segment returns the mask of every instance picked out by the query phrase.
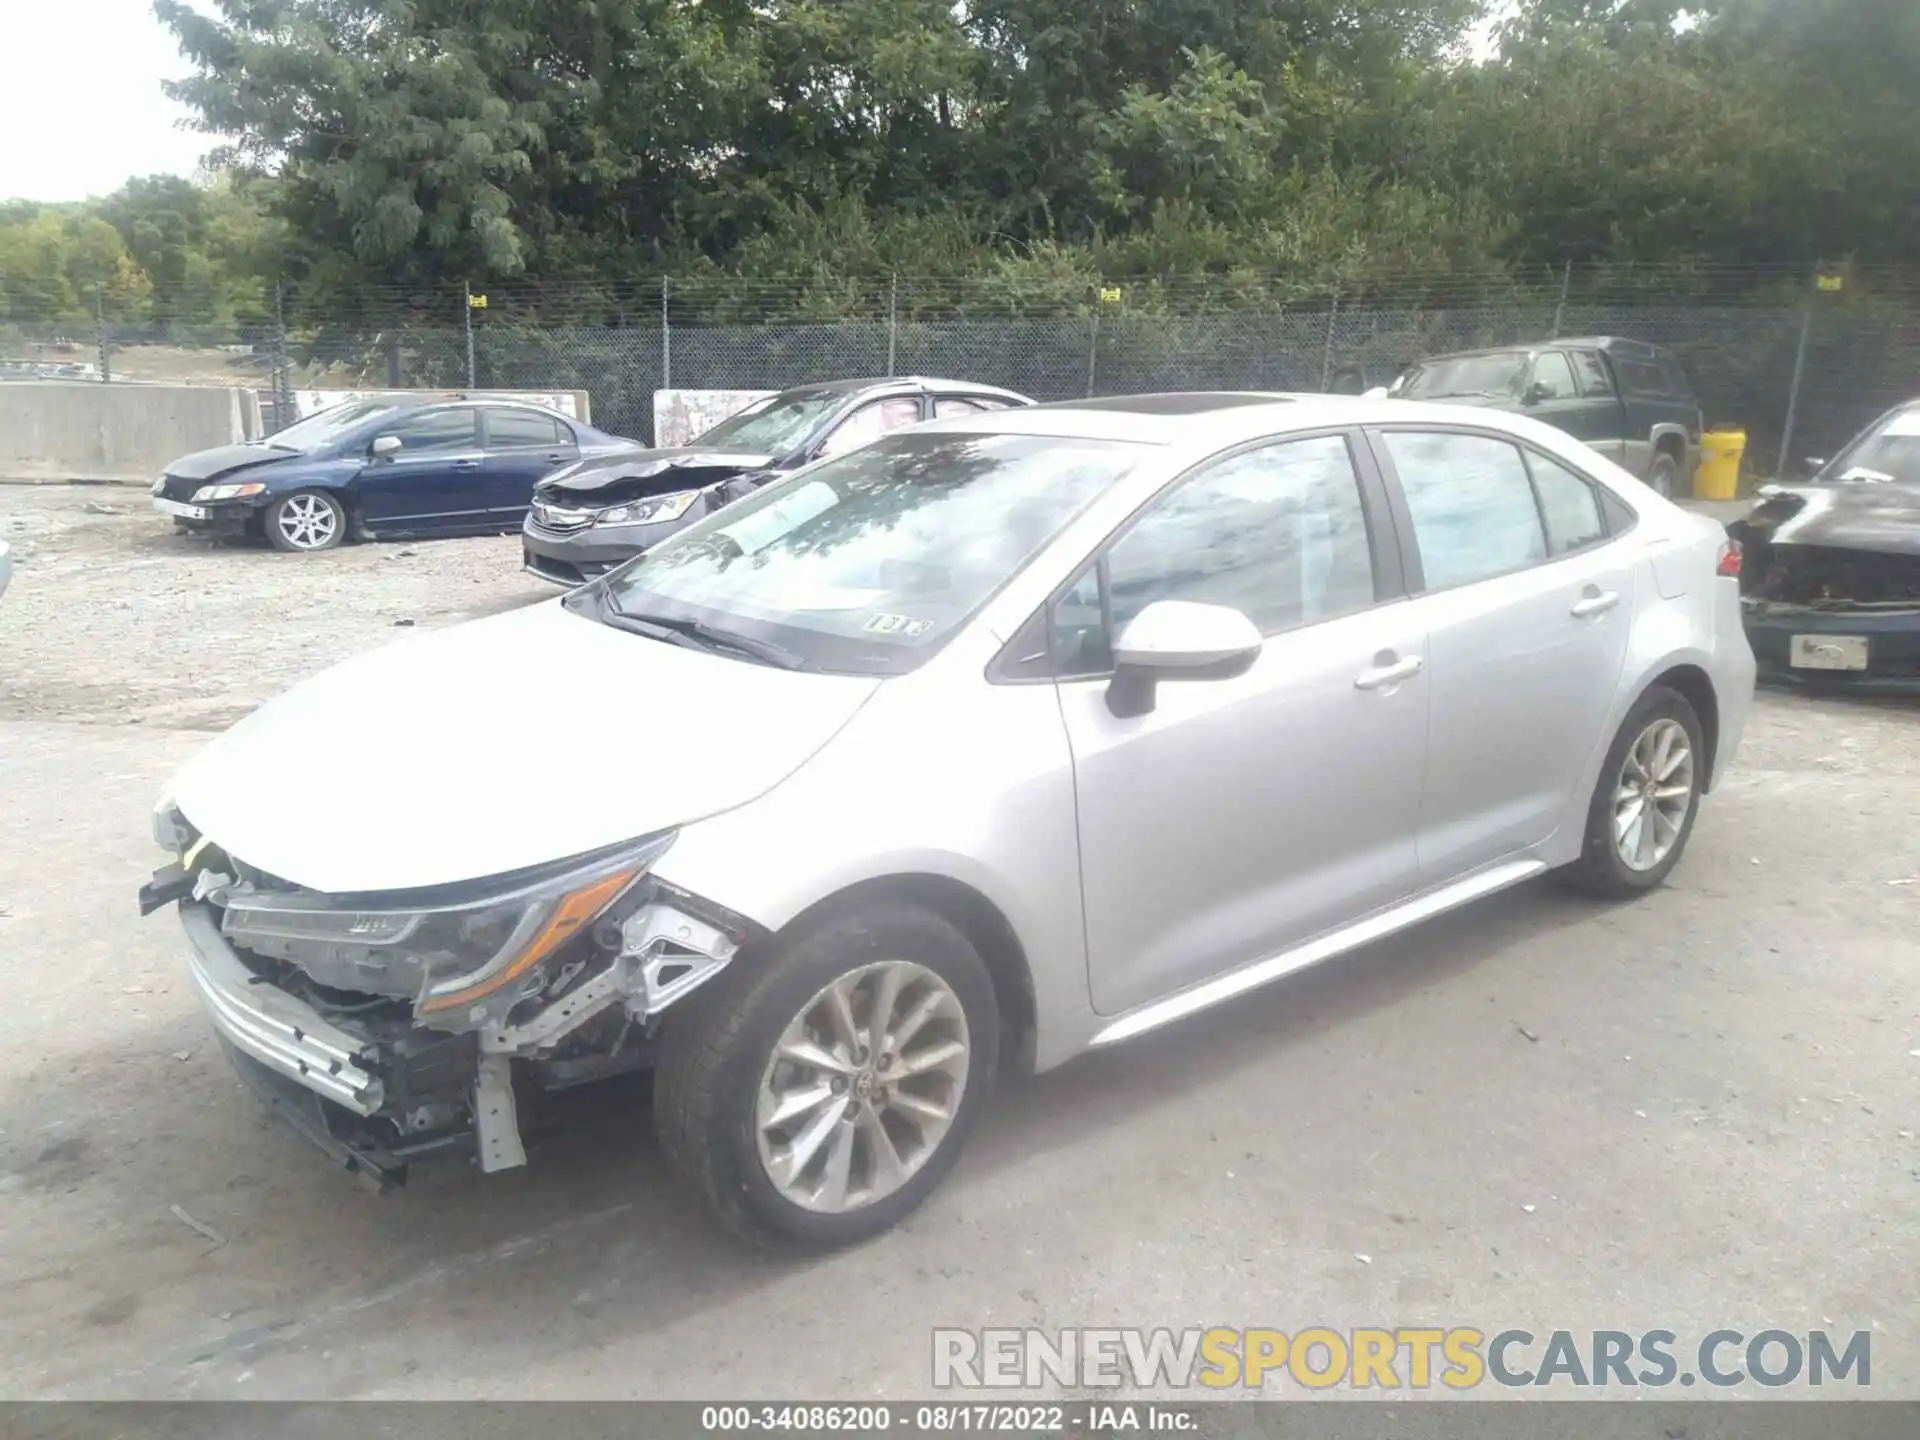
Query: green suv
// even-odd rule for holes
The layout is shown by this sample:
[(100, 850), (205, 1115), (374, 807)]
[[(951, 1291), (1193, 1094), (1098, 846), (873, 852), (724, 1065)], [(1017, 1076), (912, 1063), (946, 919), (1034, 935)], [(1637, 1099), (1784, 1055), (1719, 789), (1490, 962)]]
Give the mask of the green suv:
[(1560, 428), (1644, 480), (1663, 497), (1673, 498), (1693, 472), (1703, 425), (1703, 414), (1680, 366), (1670, 354), (1646, 343), (1610, 337), (1571, 339), (1433, 356), (1415, 363), (1392, 384), (1394, 397), (1475, 405), (1523, 414)]

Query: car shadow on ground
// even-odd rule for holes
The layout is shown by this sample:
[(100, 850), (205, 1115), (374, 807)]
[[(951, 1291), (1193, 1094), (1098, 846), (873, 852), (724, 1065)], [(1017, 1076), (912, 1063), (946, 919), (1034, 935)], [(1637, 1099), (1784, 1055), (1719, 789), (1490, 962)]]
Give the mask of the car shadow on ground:
[[(852, 1263), (847, 1255), (797, 1257), (755, 1250), (717, 1231), (667, 1172), (651, 1132), (646, 1079), (635, 1077), (547, 1097), (530, 1168), (487, 1177), (459, 1164), (418, 1167), (409, 1186), (381, 1197), (368, 1196), (260, 1109), (236, 1082), (209, 1081), (200, 1123), (229, 1131), (231, 1139), (186, 1162), (230, 1207), (217, 1260), (193, 1262), (183, 1273), (187, 1312), (161, 1332), (146, 1314), (121, 1364), (68, 1382), (83, 1394), (149, 1395), (218, 1389), (218, 1374), (251, 1367), (271, 1386), (274, 1365), (328, 1344), (347, 1347), (383, 1311), (384, 1328), (404, 1328), (430, 1312), (439, 1342), (483, 1354), (498, 1348), (519, 1363), (612, 1335), (634, 1338), (814, 1269)], [(1276, 1049), (1335, 1035), (1351, 1021), (1472, 970), (1491, 957), (1592, 916), (1592, 903), (1537, 883), (1493, 898), (1113, 1050), (1094, 1053), (1044, 1076), (1006, 1077), (959, 1167), (925, 1209), (873, 1244), (907, 1275), (927, 1275), (965, 1221), (971, 1197), (1004, 1171), (1021, 1169), (1223, 1083)], [(147, 1213), (179, 1186), (159, 1170), (163, 1146), (149, 1145), (110, 1164), (78, 1164), (49, 1183), (117, 1190), (90, 1202), (116, 1214)], [(162, 1087), (137, 1090), (156, 1112), (116, 1117), (137, 1131), (179, 1128), (161, 1109)], [(32, 1129), (33, 1096), (16, 1093), (0, 1114), (0, 1134)], [(181, 1248), (196, 1241), (161, 1218), (157, 1234)], [(296, 1369), (299, 1391), (328, 1394), (327, 1381)], [(91, 1262), (82, 1254), (47, 1258), (70, 1271)], [(361, 1383), (396, 1383), (400, 1376), (362, 1373)], [(178, 1135), (169, 1143), (208, 1145), (205, 1136)], [(126, 1061), (87, 1055), (79, 1068)]]

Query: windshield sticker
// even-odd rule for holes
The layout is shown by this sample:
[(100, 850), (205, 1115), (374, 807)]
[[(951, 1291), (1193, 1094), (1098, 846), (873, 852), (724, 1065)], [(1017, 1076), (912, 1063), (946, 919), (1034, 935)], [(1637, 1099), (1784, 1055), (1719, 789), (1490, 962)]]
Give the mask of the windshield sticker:
[(861, 628), (865, 633), (917, 637), (926, 633), (933, 628), (933, 621), (888, 613), (874, 613)]

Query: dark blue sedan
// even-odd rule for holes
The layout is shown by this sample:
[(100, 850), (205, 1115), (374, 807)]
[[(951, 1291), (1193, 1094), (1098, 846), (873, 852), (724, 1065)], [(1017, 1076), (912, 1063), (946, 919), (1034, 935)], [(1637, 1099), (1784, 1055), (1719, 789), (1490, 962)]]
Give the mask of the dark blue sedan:
[(174, 461), (153, 487), (154, 505), (184, 529), (219, 536), (263, 536), (278, 549), (303, 552), (330, 549), (347, 538), (392, 539), (517, 531), (526, 516), (535, 482), (557, 468), (638, 445), (534, 404), (492, 400), (367, 398), (341, 403), (260, 440), (198, 452)]

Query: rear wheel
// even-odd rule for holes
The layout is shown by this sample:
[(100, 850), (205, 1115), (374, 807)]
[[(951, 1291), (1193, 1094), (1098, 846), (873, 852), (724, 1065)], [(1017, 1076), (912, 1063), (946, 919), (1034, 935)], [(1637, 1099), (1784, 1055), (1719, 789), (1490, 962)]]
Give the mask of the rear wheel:
[(302, 490), (283, 497), (268, 508), (263, 528), (273, 548), (291, 552), (309, 552), (330, 549), (342, 543), (347, 532), (345, 509), (335, 497), (323, 491)]
[(987, 968), (965, 936), (940, 916), (913, 904), (880, 900), (808, 927), (757, 962), (744, 957), (670, 1014), (663, 1035), (654, 1095), (656, 1127), (668, 1156), (724, 1227), (758, 1243), (820, 1250), (865, 1239), (888, 1229), (921, 1203), (951, 1168), (985, 1098), (997, 1061), (998, 1016)]
[(1677, 459), (1670, 451), (1662, 450), (1656, 452), (1649, 470), (1645, 478), (1645, 483), (1663, 498), (1673, 499), (1679, 483), (1680, 467)]
[(1659, 886), (1678, 862), (1690, 835), (1707, 770), (1699, 718), (1686, 697), (1664, 686), (1654, 686), (1643, 695), (1622, 726), (1602, 768), (1590, 805), (1581, 856), (1560, 873), (1565, 880), (1587, 891), (1614, 899), (1632, 896)]

